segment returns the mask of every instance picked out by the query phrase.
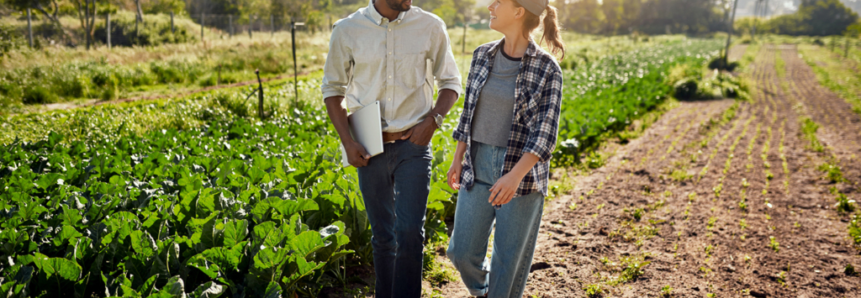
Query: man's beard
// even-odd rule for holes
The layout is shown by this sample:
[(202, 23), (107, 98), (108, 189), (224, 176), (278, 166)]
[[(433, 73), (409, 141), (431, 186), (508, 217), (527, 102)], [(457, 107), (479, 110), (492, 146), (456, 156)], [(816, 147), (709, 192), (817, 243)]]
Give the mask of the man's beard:
[(392, 9), (396, 11), (406, 11), (410, 10), (410, 5), (408, 5), (404, 4), (410, 0), (386, 0), (387, 5)]

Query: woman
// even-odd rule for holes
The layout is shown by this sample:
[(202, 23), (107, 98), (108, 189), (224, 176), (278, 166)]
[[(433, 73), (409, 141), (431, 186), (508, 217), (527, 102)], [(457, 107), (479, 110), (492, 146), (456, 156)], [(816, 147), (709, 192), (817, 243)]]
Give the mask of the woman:
[[(562, 72), (553, 56), (539, 47), (529, 36), (540, 24), (540, 16), (544, 12), (542, 40), (547, 41), (552, 52), (565, 54), (558, 28), (555, 9), (544, 0), (494, 0), (490, 5), (490, 28), (503, 34), (505, 38), (481, 46), (475, 50), (468, 79), (463, 113), (458, 126), (452, 135), (458, 144), (447, 179), (449, 186), (459, 191), (454, 227), (447, 254), (459, 272), (471, 295), (491, 297), (522, 297), (531, 264), (549, 180), (549, 160), (556, 144), (562, 91)], [(496, 231), (491, 260), (485, 257), (494, 220)]]

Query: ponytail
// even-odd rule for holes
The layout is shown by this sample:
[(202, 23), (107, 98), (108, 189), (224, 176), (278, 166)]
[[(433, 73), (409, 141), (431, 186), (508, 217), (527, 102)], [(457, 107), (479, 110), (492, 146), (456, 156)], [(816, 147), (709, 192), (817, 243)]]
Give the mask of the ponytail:
[(561, 54), (560, 60), (564, 59), (565, 53), (565, 46), (560, 33), (557, 17), (557, 11), (555, 7), (548, 5), (545, 11), (545, 16), (543, 20), (543, 29), (542, 42), (546, 40), (548, 43), (551, 53), (555, 55)]
[[(549, 46), (550, 52), (555, 55), (561, 54), (560, 60), (564, 59), (565, 53), (565, 48), (559, 28), (557, 17), (557, 12), (556, 8), (548, 4), (543, 14), (545, 15), (543, 22), (543, 34), (539, 44), (546, 40)], [(523, 25), (523, 36), (528, 39), (532, 32), (542, 23), (539, 16), (532, 13), (527, 10)], [(514, 1), (515, 7), (523, 7), (516, 1)]]

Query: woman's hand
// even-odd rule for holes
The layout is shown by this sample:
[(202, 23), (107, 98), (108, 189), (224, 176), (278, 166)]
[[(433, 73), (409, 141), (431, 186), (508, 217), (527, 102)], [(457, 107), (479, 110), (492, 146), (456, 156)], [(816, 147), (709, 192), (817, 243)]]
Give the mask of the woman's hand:
[(509, 172), (498, 179), (494, 185), (489, 189), (491, 193), (488, 201), (493, 205), (502, 205), (510, 202), (515, 195), (518, 187), (523, 177), (522, 175), (518, 175), (517, 173)]
[(450, 187), (455, 190), (459, 190), (461, 185), (459, 182), (461, 175), (463, 166), (461, 161), (454, 160), (447, 174), (447, 182)]

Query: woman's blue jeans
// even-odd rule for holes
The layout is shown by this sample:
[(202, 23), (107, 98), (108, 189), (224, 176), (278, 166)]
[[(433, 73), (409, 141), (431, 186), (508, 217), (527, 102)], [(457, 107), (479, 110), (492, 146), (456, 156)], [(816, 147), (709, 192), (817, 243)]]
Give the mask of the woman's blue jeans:
[[(497, 211), (488, 201), (490, 194), (489, 189), (501, 176), (506, 148), (473, 142), (471, 148), (476, 179), (474, 184), (470, 189), (460, 188), (455, 214), (454, 226), (447, 253), (448, 257), (460, 273), (463, 281), (471, 295), (478, 296), (520, 298), (523, 293), (531, 265), (543, 210), (544, 198), (540, 192), (514, 198)], [(489, 238), (495, 222), (496, 229), (491, 259), (486, 258)]]

